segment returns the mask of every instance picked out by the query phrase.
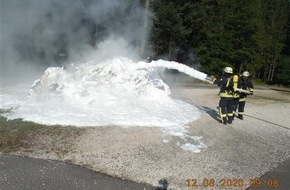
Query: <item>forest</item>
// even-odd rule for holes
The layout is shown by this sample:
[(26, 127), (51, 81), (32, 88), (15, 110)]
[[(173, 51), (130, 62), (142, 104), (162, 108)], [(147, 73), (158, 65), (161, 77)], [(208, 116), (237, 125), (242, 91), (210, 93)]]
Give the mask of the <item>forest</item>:
[(201, 70), (209, 74), (220, 75), (223, 67), (231, 65), (236, 73), (240, 73), (244, 70), (248, 70), (251, 74), (252, 78), (271, 84), (277, 84), (290, 85), (290, 2), (287, 0), (184, 0), (180, 1), (174, 0), (158, 0), (153, 3), (152, 9), (154, 13), (153, 26), (151, 35), (151, 39), (153, 43), (156, 57), (167, 57), (168, 59), (177, 61), (193, 67), (197, 67)]

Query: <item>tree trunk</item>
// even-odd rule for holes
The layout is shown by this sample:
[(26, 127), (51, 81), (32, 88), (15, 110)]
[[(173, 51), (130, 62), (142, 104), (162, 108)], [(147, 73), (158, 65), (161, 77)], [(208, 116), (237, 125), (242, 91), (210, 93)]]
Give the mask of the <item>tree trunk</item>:
[(272, 70), (272, 63), (269, 68), (268, 74), (267, 77), (267, 82), (271, 82), (270, 81)]
[(258, 70), (257, 78), (260, 79), (261, 73), (261, 69)]
[(267, 82), (267, 74), (268, 72), (267, 68), (264, 68), (263, 75), (263, 81), (266, 82)]
[(145, 54), (146, 45), (147, 39), (148, 35), (147, 37), (148, 23), (148, 14), (149, 10), (150, 0), (146, 0), (145, 8), (144, 17), (143, 29), (141, 43), (140, 52), (141, 56), (144, 56)]
[(273, 82), (274, 74), (275, 70), (275, 66), (273, 64), (271, 76), (270, 79), (270, 81)]
[(172, 60), (172, 38), (170, 38), (169, 45), (169, 53), (168, 57), (171, 62)]
[(243, 67), (241, 63), (240, 62), (239, 69), (239, 73), (237, 74), (241, 74), (242, 73), (242, 69)]

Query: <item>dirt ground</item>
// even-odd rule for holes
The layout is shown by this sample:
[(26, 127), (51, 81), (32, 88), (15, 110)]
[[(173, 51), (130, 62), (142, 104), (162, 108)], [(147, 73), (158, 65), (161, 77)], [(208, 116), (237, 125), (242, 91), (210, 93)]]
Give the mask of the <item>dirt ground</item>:
[[(177, 144), (181, 139), (172, 137), (168, 143), (163, 142), (161, 129), (157, 127), (135, 127), (125, 128), (117, 126), (84, 128), (85, 133), (78, 137), (74, 138), (72, 147), (62, 154), (57, 154), (51, 151), (50, 142), (56, 139), (40, 137), (34, 140), (34, 145), (29, 152), (18, 152), (17, 154), (26, 155), (39, 158), (53, 159), (72, 162), (110, 175), (133, 180), (137, 182), (143, 182), (157, 186), (159, 179), (168, 179), (169, 189), (188, 189), (189, 184), (192, 188), (196, 182), (197, 189), (217, 189), (226, 188), (243, 189), (250, 185), (250, 180), (259, 177), (275, 167), (281, 162), (290, 158), (290, 119), (289, 115), (290, 109), (290, 92), (282, 89), (256, 88), (253, 96), (248, 98), (245, 110), (246, 114), (243, 121), (236, 118), (233, 124), (226, 126), (218, 122), (217, 107), (219, 99), (217, 87), (199, 85), (191, 87), (172, 87), (172, 96), (197, 106), (201, 113), (201, 118), (188, 124), (188, 130), (191, 135), (202, 136), (202, 142), (208, 146), (199, 153), (182, 150)], [(242, 188), (224, 182), (237, 180), (243, 181)], [(215, 182), (212, 188), (206, 182), (211, 180)], [(68, 143), (62, 138), (60, 144)]]

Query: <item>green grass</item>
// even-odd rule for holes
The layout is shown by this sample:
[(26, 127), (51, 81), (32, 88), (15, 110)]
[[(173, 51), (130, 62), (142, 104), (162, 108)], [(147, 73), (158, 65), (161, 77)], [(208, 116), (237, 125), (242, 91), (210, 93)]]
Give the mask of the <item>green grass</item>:
[(255, 95), (251, 97), (251, 99), (262, 100), (262, 99), (265, 100), (274, 101), (282, 103), (290, 103), (290, 101), (286, 99), (284, 99), (277, 97), (278, 98), (274, 97), (268, 97), (259, 95)]
[(270, 87), (277, 87), (281, 88), (290, 89), (290, 86), (283, 85), (271, 84), (266, 83), (263, 81), (259, 79), (254, 79), (253, 82), (254, 86)]
[(269, 85), (262, 81), (263, 80), (257, 79), (255, 79), (252, 81), (255, 86), (269, 86)]
[[(8, 120), (4, 117), (0, 115), (0, 152), (5, 153), (10, 153), (15, 152), (20, 150), (23, 151), (29, 151), (31, 147), (35, 145), (35, 137), (42, 137), (47, 136), (53, 139), (58, 139), (58, 141), (63, 140), (69, 138), (74, 138), (82, 133), (81, 128), (71, 127), (63, 127), (58, 125), (50, 126), (42, 125), (31, 122), (23, 121), (22, 119)], [(64, 150), (58, 150), (54, 150), (62, 154)], [(60, 147), (52, 144), (52, 148)], [(53, 142), (57, 144), (61, 142)], [(67, 146), (71, 146), (68, 143)], [(2, 112), (3, 114), (3, 109)]]

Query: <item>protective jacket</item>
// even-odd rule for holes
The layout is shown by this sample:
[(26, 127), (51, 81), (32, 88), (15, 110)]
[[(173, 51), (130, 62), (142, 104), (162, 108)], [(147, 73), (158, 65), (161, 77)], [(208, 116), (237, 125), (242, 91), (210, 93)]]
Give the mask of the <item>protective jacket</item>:
[(232, 98), (234, 97), (234, 93), (233, 82), (231, 78), (226, 76), (221, 76), (223, 77), (219, 80), (214, 80), (214, 84), (217, 84), (220, 88), (219, 96), (222, 97), (228, 98)]
[[(238, 88), (239, 88), (250, 91), (252, 94), (253, 92), (253, 85), (250, 79), (249, 78), (245, 78), (241, 77), (238, 83)], [(240, 97), (239, 95), (240, 101), (245, 101), (247, 96), (248, 95), (244, 93), (240, 93)]]

